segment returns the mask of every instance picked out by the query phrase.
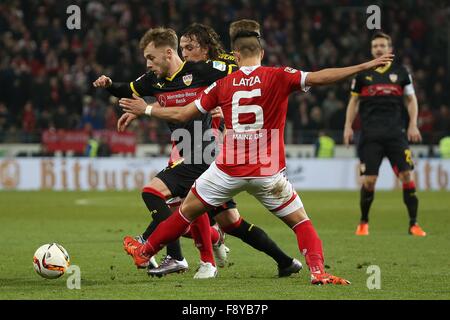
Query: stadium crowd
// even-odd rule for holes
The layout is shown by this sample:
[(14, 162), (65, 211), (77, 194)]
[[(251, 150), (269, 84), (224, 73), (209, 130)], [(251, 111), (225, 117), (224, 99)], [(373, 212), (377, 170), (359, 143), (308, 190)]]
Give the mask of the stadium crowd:
[[(326, 67), (343, 66), (362, 62), (370, 56), (369, 42), (372, 32), (366, 28), (367, 8), (373, 1), (345, 1), (322, 1), (319, 7), (316, 1), (276, 0), (155, 0), (148, 2), (139, 0), (85, 1), (48, 0), (38, 1), (7, 0), (0, 4), (0, 142), (39, 142), (43, 131), (49, 129), (115, 129), (120, 111), (115, 100), (104, 90), (94, 90), (91, 82), (103, 73), (118, 81), (130, 81), (145, 72), (145, 62), (137, 43), (147, 29), (160, 25), (171, 27), (180, 32), (193, 21), (214, 26), (226, 48), (229, 42), (227, 31), (230, 22), (237, 19), (250, 18), (258, 20), (262, 24), (265, 50), (265, 63), (269, 65), (287, 65), (308, 71)], [(422, 0), (389, 2), (389, 6), (382, 6), (382, 29), (393, 37), (395, 57), (412, 71), (419, 104), (419, 128), (426, 144), (436, 144), (442, 136), (450, 135), (449, 78), (447, 71), (449, 64), (448, 28), (441, 27), (448, 24), (449, 9), (444, 10), (446, 5)], [(312, 89), (310, 93), (293, 95), (290, 100), (286, 130), (286, 143), (314, 143), (320, 130), (325, 130), (340, 144), (351, 83), (349, 79), (336, 86)], [(131, 128), (137, 132), (139, 142), (152, 143), (168, 143), (169, 135), (166, 125), (154, 119), (140, 119)], [(66, 25), (66, 9), (72, 3), (81, 7), (81, 29), (69, 30)]]

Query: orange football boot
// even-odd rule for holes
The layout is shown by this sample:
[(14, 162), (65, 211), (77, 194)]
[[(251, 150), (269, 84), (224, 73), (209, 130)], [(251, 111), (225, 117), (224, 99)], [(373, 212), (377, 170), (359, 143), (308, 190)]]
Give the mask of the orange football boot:
[(359, 236), (368, 236), (369, 234), (369, 224), (366, 222), (361, 222), (357, 227), (355, 234)]
[(415, 236), (422, 237), (426, 236), (426, 233), (417, 223), (415, 224), (409, 228), (409, 234)]
[(132, 256), (133, 259), (136, 266), (140, 269), (145, 268), (149, 265), (150, 257), (146, 255), (142, 252), (143, 246), (143, 245), (132, 237), (128, 236), (126, 236), (123, 241), (124, 249), (128, 254)]
[(316, 285), (323, 285), (327, 284), (340, 285), (348, 285), (352, 284), (348, 280), (323, 272), (321, 273), (311, 273), (311, 284)]

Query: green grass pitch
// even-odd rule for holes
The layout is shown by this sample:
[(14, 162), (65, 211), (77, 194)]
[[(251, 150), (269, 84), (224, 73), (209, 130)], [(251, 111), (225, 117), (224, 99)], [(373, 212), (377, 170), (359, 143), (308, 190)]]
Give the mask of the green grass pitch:
[[(252, 249), (231, 236), (226, 239), (231, 251), (229, 257), (231, 265), (219, 270), (219, 278), (207, 280), (193, 280), (198, 261), (198, 255), (191, 239), (182, 239), (184, 253), (190, 265), (190, 271), (181, 275), (170, 275), (160, 279), (148, 277), (145, 272), (136, 270), (122, 248), (123, 235), (136, 235), (145, 228), (149, 216), (138, 192), (5, 192), (0, 192), (0, 299), (287, 299), (450, 299), (450, 288), (447, 280), (450, 276), (450, 192), (420, 192), (419, 221), (429, 235), (424, 238), (415, 238), (407, 234), (407, 215), (400, 191), (377, 192), (371, 212), (370, 237), (355, 237), (354, 231), (359, 218), (358, 192), (299, 192), (323, 242), (328, 271), (351, 280), (353, 285), (347, 287), (329, 286), (317, 287), (309, 284), (309, 275), (305, 267), (298, 275), (280, 279), (276, 278), (276, 265), (270, 258)], [(58, 242), (68, 250), (72, 263), (81, 267), (81, 290), (69, 290), (66, 286), (67, 274), (58, 280), (46, 280), (35, 274), (32, 265), (33, 252), (41, 245), (50, 242)], [(248, 195), (242, 194), (236, 199), (243, 218), (261, 227), (289, 254), (304, 262), (298, 251), (294, 234)], [(369, 290), (366, 285), (368, 265), (378, 265), (381, 270), (381, 289)]]

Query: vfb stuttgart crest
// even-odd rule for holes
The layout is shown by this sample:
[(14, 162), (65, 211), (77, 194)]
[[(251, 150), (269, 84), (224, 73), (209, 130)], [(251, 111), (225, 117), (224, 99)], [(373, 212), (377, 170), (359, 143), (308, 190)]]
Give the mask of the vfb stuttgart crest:
[(395, 82), (394, 83), (398, 80), (398, 75), (396, 74), (390, 74), (389, 77), (391, 81), (391, 82)]
[(193, 79), (193, 75), (191, 74), (187, 74), (189, 75), (184, 75), (183, 77), (183, 81), (186, 86), (192, 85), (191, 84)]

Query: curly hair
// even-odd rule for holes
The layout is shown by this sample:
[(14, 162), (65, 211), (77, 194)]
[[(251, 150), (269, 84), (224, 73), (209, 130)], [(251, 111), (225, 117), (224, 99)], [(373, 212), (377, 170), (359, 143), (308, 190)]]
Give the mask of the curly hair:
[(198, 23), (194, 23), (189, 26), (183, 31), (182, 36), (198, 42), (201, 48), (208, 48), (208, 59), (218, 59), (221, 54), (225, 53), (224, 49), (219, 36), (214, 30), (214, 29), (206, 25)]

